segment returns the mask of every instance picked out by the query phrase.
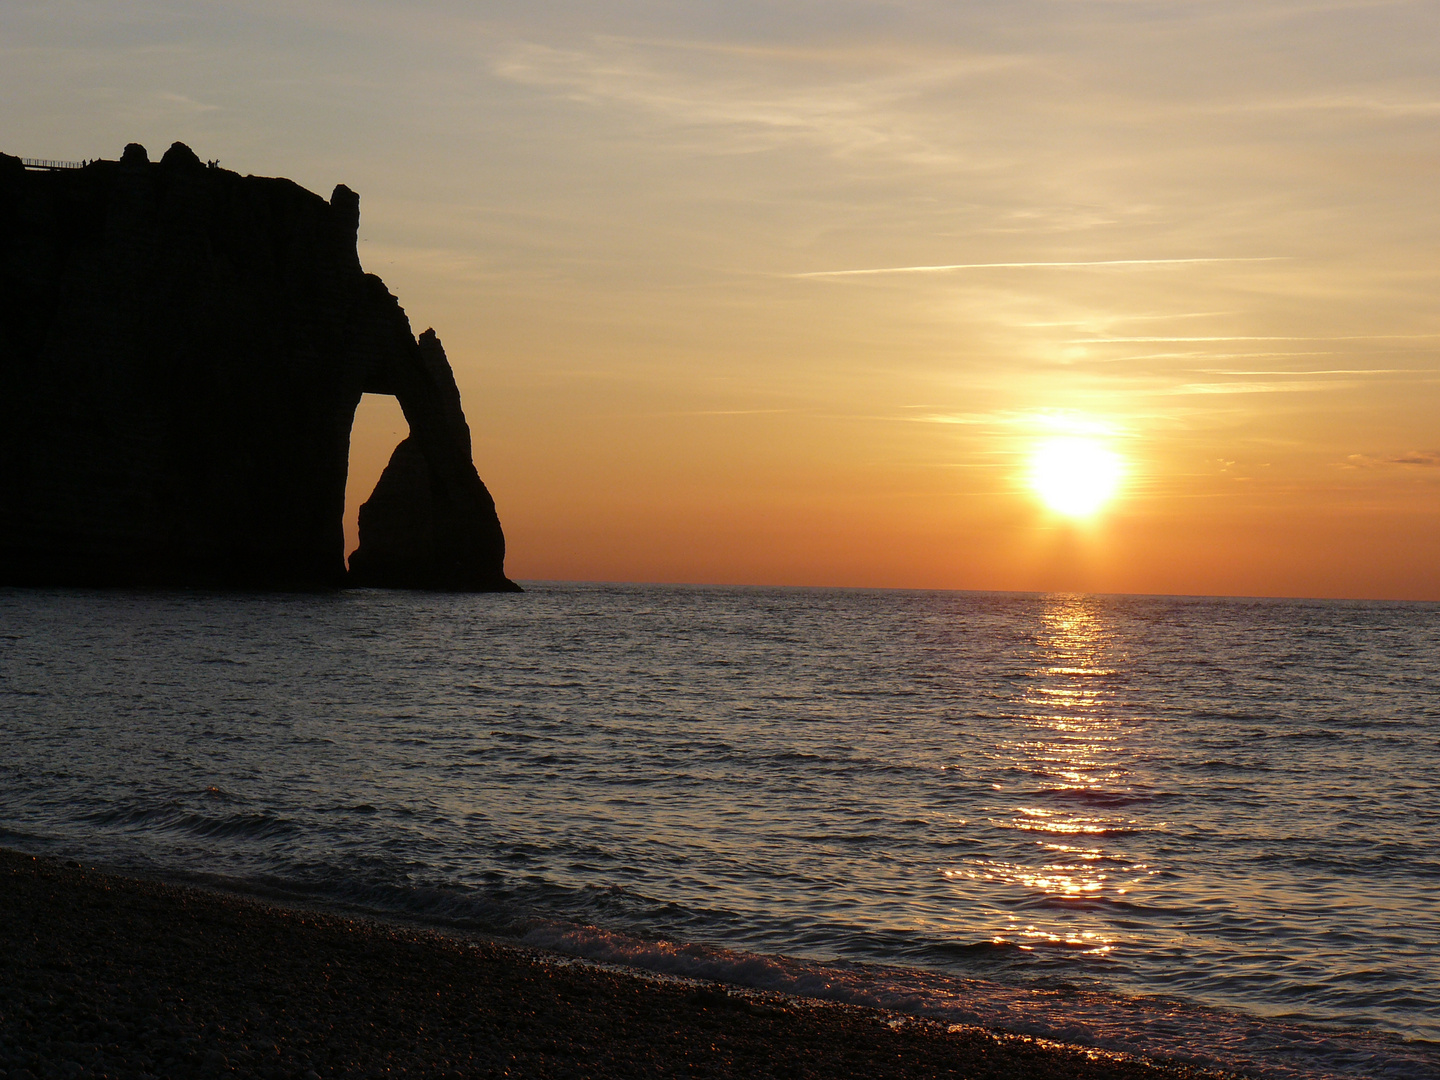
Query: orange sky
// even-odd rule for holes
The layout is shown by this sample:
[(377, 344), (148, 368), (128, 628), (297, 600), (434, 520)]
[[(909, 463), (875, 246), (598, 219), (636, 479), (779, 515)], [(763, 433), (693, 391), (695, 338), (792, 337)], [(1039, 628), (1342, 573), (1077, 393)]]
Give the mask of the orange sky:
[[(398, 294), (418, 329), (436, 327), (456, 368), (482, 474), (498, 500), (514, 577), (1440, 599), (1440, 22), (1435, 5), (1379, 2), (1154, 2), (590, 4), (332, 3), (179, 4), (60, 0), (0, 10), (0, 127), (6, 152), (49, 158), (113, 157), (132, 139), (158, 152), (176, 139), (238, 171), (289, 176), (323, 194), (341, 180), (362, 193), (361, 260)], [(1035, 442), (1062, 431), (1088, 431), (1128, 463), (1120, 497), (1079, 525), (1044, 510), (1025, 480)], [(351, 517), (404, 428), (392, 402), (366, 400), (356, 421)]]

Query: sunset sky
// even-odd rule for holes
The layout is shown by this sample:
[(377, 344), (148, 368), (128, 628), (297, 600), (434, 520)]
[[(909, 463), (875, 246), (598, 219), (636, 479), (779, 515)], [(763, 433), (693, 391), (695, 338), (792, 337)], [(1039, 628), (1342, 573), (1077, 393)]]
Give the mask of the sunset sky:
[[(734, 3), (147, 3), (112, 0), (8, 0), (0, 9), (0, 151), (36, 158), (114, 158), (133, 140), (157, 157), (175, 139), (239, 172), (287, 176), (325, 196), (340, 181), (362, 194), (361, 261), (398, 295), (417, 331), (434, 325), (456, 369), (482, 475), (495, 495), (509, 543), (511, 577), (530, 578), (1440, 599), (1440, 5), (1432, 3), (1111, 0)], [(1117, 493), (1092, 516), (1071, 519), (1044, 505), (1031, 484), (1036, 447), (1059, 436), (1119, 460)], [(392, 401), (365, 400), (355, 431), (350, 520), (405, 428)]]

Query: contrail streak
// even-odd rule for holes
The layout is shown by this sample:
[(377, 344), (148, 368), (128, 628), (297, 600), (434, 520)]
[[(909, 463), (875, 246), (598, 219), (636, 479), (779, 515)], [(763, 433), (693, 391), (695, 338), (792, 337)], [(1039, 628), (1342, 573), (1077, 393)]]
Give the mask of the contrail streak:
[(1273, 261), (1280, 261), (1290, 257), (1207, 257), (1199, 258), (1136, 259), (1073, 261), (1043, 261), (932, 265), (805, 272), (788, 275), (795, 278), (806, 278), (940, 272), (966, 270), (1025, 268), (1076, 268), (1122, 266), (1138, 266)]
[(1198, 336), (1175, 337), (1145, 336), (1065, 339), (1064, 344), (1174, 343), (1206, 343), (1240, 341), (1274, 342), (1291, 341), (1337, 341), (1402, 340), (1426, 340), (1440, 338), (1440, 333), (1334, 335), (1324, 336), (1274, 335), (1258, 336), (1254, 335)]

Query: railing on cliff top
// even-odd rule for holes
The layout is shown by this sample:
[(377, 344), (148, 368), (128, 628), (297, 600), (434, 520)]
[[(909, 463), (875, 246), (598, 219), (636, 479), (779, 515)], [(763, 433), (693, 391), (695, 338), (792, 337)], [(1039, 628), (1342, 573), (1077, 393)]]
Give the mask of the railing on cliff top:
[(27, 168), (49, 170), (72, 169), (81, 169), (90, 163), (89, 161), (75, 162), (22, 158), (22, 164)]

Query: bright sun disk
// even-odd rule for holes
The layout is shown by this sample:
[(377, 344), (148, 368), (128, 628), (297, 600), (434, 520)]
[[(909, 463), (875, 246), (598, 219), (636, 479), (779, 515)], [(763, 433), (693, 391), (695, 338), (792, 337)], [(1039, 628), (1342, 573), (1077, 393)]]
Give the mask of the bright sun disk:
[(1118, 490), (1124, 469), (1120, 458), (1100, 442), (1090, 438), (1067, 436), (1048, 439), (1035, 446), (1030, 463), (1030, 484), (1045, 505), (1054, 512), (1071, 517), (1084, 517), (1092, 515), (1112, 499)]

